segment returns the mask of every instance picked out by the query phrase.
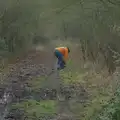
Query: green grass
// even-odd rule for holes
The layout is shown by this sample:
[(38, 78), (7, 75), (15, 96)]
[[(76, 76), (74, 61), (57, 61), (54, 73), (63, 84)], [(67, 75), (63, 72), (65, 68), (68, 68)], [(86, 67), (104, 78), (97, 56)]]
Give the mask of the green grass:
[(107, 80), (107, 79), (102, 80), (102, 75), (98, 74), (95, 74), (95, 73), (92, 75), (87, 74), (87, 70), (86, 72), (84, 71), (85, 72), (78, 71), (72, 70), (74, 71), (70, 71), (64, 70), (66, 71), (62, 71), (60, 74), (64, 81), (64, 85), (65, 84), (81, 83), (81, 85), (85, 86), (85, 87), (88, 92), (89, 95), (90, 93), (90, 97), (88, 97), (88, 99), (87, 103), (81, 104), (82, 103), (77, 103), (73, 104), (74, 107), (73, 108), (77, 115), (81, 116), (80, 119), (83, 120), (91, 120), (92, 115), (93, 116), (99, 111), (103, 108), (103, 106), (107, 105), (113, 94), (112, 89), (109, 83), (106, 88), (103, 84), (100, 88), (99, 85), (103, 82)]
[(17, 108), (25, 110), (26, 116), (30, 117), (30, 115), (31, 117), (34, 113), (37, 118), (38, 118), (42, 115), (47, 114), (51, 114), (51, 115), (55, 114), (57, 110), (57, 106), (56, 105), (57, 103), (55, 101), (49, 100), (42, 101), (38, 102), (34, 100), (28, 100), (20, 103), (14, 104), (13, 104), (11, 108), (14, 109), (12, 108)]
[(70, 84), (74, 83), (83, 82), (84, 78), (84, 77), (86, 74), (86, 72), (84, 70), (80, 69), (74, 68), (74, 61), (71, 59), (70, 58), (67, 64), (67, 66), (64, 70), (60, 72), (60, 75), (63, 80), (64, 84)]

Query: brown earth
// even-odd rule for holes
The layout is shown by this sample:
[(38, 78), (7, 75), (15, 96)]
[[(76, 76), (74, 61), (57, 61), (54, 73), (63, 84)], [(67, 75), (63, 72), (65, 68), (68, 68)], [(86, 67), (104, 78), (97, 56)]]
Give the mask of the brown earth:
[[(0, 86), (1, 86), (0, 95), (1, 96), (1, 100), (3, 100), (3, 95), (7, 94), (8, 95), (7, 101), (5, 101), (3, 103), (1, 103), (1, 107), (0, 107), (1, 115), (3, 113), (3, 115), (2, 116), (7, 116), (4, 114), (5, 110), (7, 108), (8, 105), (14, 102), (20, 102), (21, 100), (23, 100), (24, 97), (26, 97), (26, 92), (25, 90), (27, 85), (27, 82), (26, 81), (28, 81), (28, 80), (38, 76), (45, 75), (50, 72), (53, 67), (54, 66), (55, 58), (54, 59), (53, 52), (52, 52), (52, 49), (51, 50), (49, 49), (49, 50), (43, 50), (43, 51), (39, 51), (39, 50), (31, 50), (31, 51), (29, 51), (26, 54), (22, 55), (20, 57), (16, 57), (16, 58), (10, 60), (9, 65), (10, 65), (10, 67), (8, 67), (9, 68), (8, 73), (4, 75), (3, 75), (3, 80), (2, 79), (3, 83), (2, 82)], [(56, 78), (54, 78), (54, 76), (50, 78), (52, 80), (52, 82), (49, 81), (49, 83), (52, 83), (51, 85), (53, 84), (55, 86), (57, 85), (57, 81)], [(48, 93), (48, 91), (45, 90), (42, 91), (42, 94), (43, 94), (43, 91)], [(66, 90), (64, 90), (64, 87), (62, 91), (63, 91), (64, 94)], [(39, 91), (39, 96), (41, 96), (40, 94), (41, 92)], [(16, 116), (13, 115), (12, 117), (14, 118)], [(68, 93), (67, 96), (69, 97)], [(53, 79), (56, 79), (53, 81)], [(54, 84), (52, 82), (54, 82)], [(51, 94), (51, 92), (49, 92)], [(44, 97), (42, 96), (42, 98)]]
[[(2, 98), (4, 93), (10, 93), (10, 98), (7, 98), (10, 100), (8, 100), (9, 102), (4, 104), (5, 107), (0, 107), (0, 111), (3, 113), (7, 105), (11, 104), (13, 102), (19, 102), (25, 98), (26, 96), (26, 86), (28, 85), (27, 82), (28, 80), (34, 78), (38, 76), (44, 76), (48, 73), (50, 72), (54, 65), (54, 58), (53, 54), (52, 49), (45, 50), (40, 50), (42, 51), (36, 50), (32, 50), (21, 56), (16, 58), (15, 59), (10, 61), (9, 73), (4, 76), (3, 80), (4, 82), (0, 85), (1, 87), (0, 92), (1, 100)], [(92, 88), (88, 86), (94, 84), (95, 84), (97, 88), (100, 86), (100, 88), (106, 86), (110, 84), (110, 79), (105, 79), (108, 81), (104, 81), (104, 79), (98, 78), (91, 74), (91, 77), (89, 74), (88, 79), (86, 76), (86, 81), (88, 82), (86, 85), (86, 89), (87, 87), (92, 94)], [(77, 86), (67, 86), (62, 92), (65, 94), (66, 90), (68, 94), (66, 94), (67, 99), (69, 99), (70, 95), (72, 91), (70, 91), (78, 86), (79, 90), (77, 94), (79, 95), (78, 97), (84, 101), (83, 99), (89, 99), (85, 96), (87, 95), (86, 90), (85, 91), (82, 85), (77, 84)], [(74, 67), (70, 68), (74, 70), (74, 69), (79, 68), (79, 61), (82, 61), (82, 57), (81, 58), (80, 54), (82, 55), (79, 51), (79, 49), (74, 49), (71, 54), (70, 57), (73, 62)], [(44, 91), (46, 95), (48, 92), (49, 91), (44, 90), (41, 92), (40, 90), (39, 93), (39, 100), (41, 96), (42, 98), (44, 97), (40, 95), (42, 93), (43, 95), (43, 91)], [(56, 77), (55, 79), (54, 76), (49, 79), (53, 80), (54, 78), (54, 84), (52, 83), (55, 87), (57, 83)], [(67, 114), (65, 117), (60, 120), (71, 120), (68, 118), (66, 118)], [(95, 79), (91, 80), (94, 76)], [(48, 94), (49, 98), (51, 97)], [(68, 90), (66, 89), (71, 88)], [(52, 94), (51, 93), (51, 92), (48, 93)], [(83, 64), (82, 62), (80, 63)], [(56, 84), (55, 82), (56, 80)], [(51, 83), (50, 81), (49, 83)], [(93, 85), (92, 87), (94, 87)], [(30, 92), (29, 94), (31, 94)], [(51, 99), (53, 99), (52, 97)], [(64, 106), (64, 104), (62, 105)], [(64, 107), (62, 108), (64, 109)], [(98, 80), (99, 79), (101, 80)]]

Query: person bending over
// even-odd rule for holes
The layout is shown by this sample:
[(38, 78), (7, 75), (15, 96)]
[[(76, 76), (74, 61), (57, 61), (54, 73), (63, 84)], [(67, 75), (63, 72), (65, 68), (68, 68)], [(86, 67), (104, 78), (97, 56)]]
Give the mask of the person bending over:
[(66, 63), (68, 59), (68, 55), (70, 52), (70, 51), (69, 47), (59, 47), (55, 48), (55, 49), (54, 53), (57, 58), (58, 62), (57, 60), (57, 69), (60, 70), (65, 68), (66, 67)]

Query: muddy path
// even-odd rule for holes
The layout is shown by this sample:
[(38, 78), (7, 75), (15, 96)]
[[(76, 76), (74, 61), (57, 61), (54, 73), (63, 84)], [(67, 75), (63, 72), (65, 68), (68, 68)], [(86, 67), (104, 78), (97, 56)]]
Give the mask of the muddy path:
[[(50, 71), (51, 66), (51, 61), (47, 61), (48, 57), (49, 59), (51, 55), (44, 51), (44, 52), (37, 51), (33, 50), (34, 51), (31, 51), (20, 60), (17, 60), (16, 63), (9, 66), (9, 73), (7, 74), (1, 74), (0, 92), (0, 108), (1, 120), (3, 120), (7, 113), (7, 108), (11, 103), (20, 101), (20, 99), (24, 98), (26, 96), (25, 93), (25, 88), (27, 85), (26, 80), (33, 79), (31, 78), (43, 75), (46, 75), (48, 71)], [(52, 61), (52, 58), (51, 59)]]
[[(31, 95), (33, 97), (31, 92), (28, 89), (28, 81), (36, 77), (45, 76), (51, 72), (52, 67), (53, 69), (54, 62), (52, 52), (40, 51), (32, 50), (34, 51), (31, 51), (21, 59), (16, 61), (16, 64), (14, 64), (10, 65), (9, 69), (9, 73), (4, 75), (0, 75), (2, 76), (1, 78), (3, 82), (0, 83), (0, 114), (1, 120), (13, 120), (17, 119), (18, 120), (22, 120), (21, 116), (23, 116), (24, 112), (17, 111), (19, 112), (17, 114), (16, 111), (18, 110), (13, 110), (12, 115), (9, 110), (9, 106), (13, 103), (18, 103), (27, 98), (28, 99), (30, 99)], [(54, 89), (40, 89), (35, 97), (35, 95), (34, 94), (34, 98), (39, 100), (42, 99), (57, 99), (56, 92), (56, 90)], [(77, 87), (74, 86), (67, 86), (65, 89), (65, 87), (63, 88), (61, 94), (62, 92), (65, 96), (67, 101), (70, 97), (70, 95), (73, 89)], [(57, 81), (55, 84), (56, 78), (53, 77), (49, 78), (53, 81), (54, 78), (54, 85), (52, 86), (57, 86)], [(66, 115), (65, 117), (60, 119), (61, 118), (57, 116), (56, 120), (58, 119), (60, 120), (64, 119), (68, 120), (71, 118), (66, 118)], [(81, 97), (85, 92), (85, 90), (81, 87), (79, 87), (80, 91), (82, 91)], [(64, 105), (62, 101), (63, 106), (66, 104), (68, 103), (66, 102), (65, 101)], [(62, 111), (65, 109), (61, 107)], [(50, 85), (51, 86), (53, 83)], [(36, 97), (37, 95), (37, 99)]]

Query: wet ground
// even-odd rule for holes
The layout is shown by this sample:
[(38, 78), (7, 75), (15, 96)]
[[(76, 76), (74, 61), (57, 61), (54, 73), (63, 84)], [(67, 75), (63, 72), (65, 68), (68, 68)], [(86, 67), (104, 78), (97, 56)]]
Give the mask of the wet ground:
[[(10, 109), (11, 104), (15, 103), (19, 103), (25, 100), (32, 99), (39, 100), (37, 101), (44, 100), (58, 100), (57, 91), (59, 86), (57, 81), (58, 78), (53, 75), (52, 77), (46, 76), (51, 72), (53, 65), (53, 58), (52, 53), (44, 51), (32, 51), (30, 52), (20, 60), (17, 61), (16, 64), (11, 65), (9, 69), (9, 73), (4, 75), (2, 75), (2, 81), (0, 87), (0, 98), (1, 96), (0, 106), (1, 120), (6, 120), (4, 119), (11, 120), (22, 120), (25, 112), (24, 110), (16, 109)], [(77, 100), (74, 102), (80, 102), (81, 100), (81, 103), (87, 100), (87, 93), (85, 89), (80, 85), (71, 84), (66, 86), (62, 85), (61, 89), (60, 87), (60, 93), (62, 97), (63, 95), (64, 101), (59, 101), (59, 110), (55, 112), (57, 113), (51, 119), (60, 120), (67, 120), (73, 119), (73, 115), (71, 119), (71, 117), (70, 115), (73, 111), (71, 112), (69, 108), (69, 104), (69, 100)], [(48, 79), (49, 83), (49, 86), (52, 86), (53, 84), (54, 88), (52, 87), (51, 88), (45, 87), (39, 88), (36, 92), (35, 90), (31, 91), (31, 86), (29, 82), (31, 80), (41, 77), (41, 76)], [(65, 106), (68, 106), (69, 112), (69, 114), (64, 111)], [(63, 114), (64, 112), (64, 116), (60, 117), (61, 112), (61, 110)], [(72, 99), (75, 95), (77, 99)], [(50, 119), (50, 115), (48, 119), (47, 117), (46, 120), (50, 120)], [(28, 120), (26, 115), (24, 119)], [(42, 118), (41, 118), (42, 120), (44, 119)]]
[[(114, 78), (108, 77), (107, 79), (106, 71), (102, 71), (105, 73), (97, 73), (91, 70), (90, 71), (86, 70), (85, 72), (81, 71), (81, 73), (76, 73), (74, 69), (79, 68), (79, 64), (80, 60), (76, 54), (76, 50), (72, 55), (72, 60), (76, 59), (75, 64), (71, 66), (71, 70), (67, 70), (61, 77), (58, 73), (54, 72), (50, 75), (55, 62), (54, 59), (53, 54), (50, 50), (46, 51), (32, 50), (18, 60), (14, 61), (14, 64), (11, 64), (9, 68), (8, 73), (1, 75), (0, 90), (0, 120), (81, 120), (92, 120), (88, 118), (93, 115), (97, 110), (101, 109), (101, 105), (107, 104), (107, 101), (113, 96), (116, 87)], [(68, 84), (63, 83), (63, 78)], [(18, 107), (12, 107), (13, 103), (16, 106)], [(45, 109), (41, 109), (42, 106)]]

